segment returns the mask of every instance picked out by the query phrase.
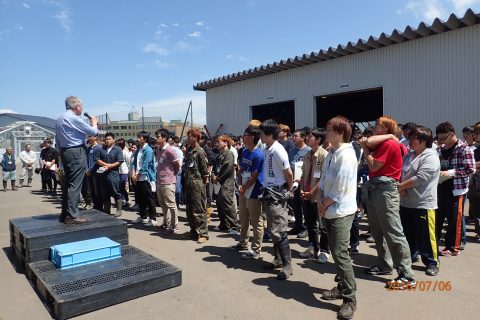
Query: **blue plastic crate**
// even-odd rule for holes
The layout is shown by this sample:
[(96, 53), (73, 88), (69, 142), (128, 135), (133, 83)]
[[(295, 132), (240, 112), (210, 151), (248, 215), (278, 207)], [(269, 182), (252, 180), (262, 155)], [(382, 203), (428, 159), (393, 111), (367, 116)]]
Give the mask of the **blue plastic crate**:
[(75, 242), (52, 246), (50, 249), (50, 257), (52, 262), (60, 269), (65, 269), (88, 264), (117, 258), (121, 257), (121, 253), (120, 244), (105, 237)]

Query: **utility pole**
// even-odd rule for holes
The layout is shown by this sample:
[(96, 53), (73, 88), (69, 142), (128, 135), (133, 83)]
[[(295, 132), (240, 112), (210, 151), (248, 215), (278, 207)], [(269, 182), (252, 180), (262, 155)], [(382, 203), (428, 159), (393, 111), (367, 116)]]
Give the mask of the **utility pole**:
[(142, 131), (145, 131), (145, 127), (144, 116), (144, 108), (142, 105)]
[[(183, 137), (184, 132), (186, 125), (188, 117), (189, 112), (191, 111), (192, 105), (192, 101), (190, 101), (185, 118), (181, 134), (180, 139), (180, 141)], [(193, 121), (193, 116), (191, 116), (191, 121)]]

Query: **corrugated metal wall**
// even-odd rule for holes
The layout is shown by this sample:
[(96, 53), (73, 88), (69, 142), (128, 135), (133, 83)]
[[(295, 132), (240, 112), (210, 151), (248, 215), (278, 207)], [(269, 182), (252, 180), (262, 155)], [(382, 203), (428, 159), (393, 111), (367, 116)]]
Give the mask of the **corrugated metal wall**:
[[(480, 120), (480, 25), (473, 26), (391, 46), (343, 57), (210, 89), (206, 91), (207, 123), (210, 128), (217, 128), (222, 122), (226, 131), (236, 134), (242, 133), (251, 116), (250, 106), (288, 100), (295, 100), (295, 120), (297, 128), (316, 125), (316, 96), (380, 87), (384, 89), (384, 113), (392, 116), (400, 123), (411, 121), (433, 128), (442, 121), (451, 121), (459, 133), (465, 125), (471, 125)], [(348, 83), (346, 88), (340, 87)]]

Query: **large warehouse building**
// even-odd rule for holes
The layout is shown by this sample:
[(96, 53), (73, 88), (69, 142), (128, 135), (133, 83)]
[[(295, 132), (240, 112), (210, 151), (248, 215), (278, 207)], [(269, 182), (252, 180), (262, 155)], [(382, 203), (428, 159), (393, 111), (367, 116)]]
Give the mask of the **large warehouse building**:
[(327, 120), (340, 113), (357, 123), (364, 123), (374, 120), (382, 114), (391, 115), (400, 123), (411, 121), (425, 125), (433, 129), (440, 122), (451, 121), (459, 131), (466, 125), (471, 125), (480, 120), (480, 15), (468, 10), (463, 17), (459, 18), (452, 14), (447, 21), (436, 20), (430, 25), (421, 22), (417, 28), (406, 27), (404, 31), (393, 30), (390, 35), (382, 33), (378, 38), (371, 36), (366, 40), (359, 39), (355, 44), (351, 42), (332, 48), (206, 81), (193, 86), (195, 90), (206, 91), (207, 126), (214, 129), (223, 124), (226, 132), (241, 134), (251, 118), (262, 120), (272, 118), (293, 128), (308, 126), (324, 126)]

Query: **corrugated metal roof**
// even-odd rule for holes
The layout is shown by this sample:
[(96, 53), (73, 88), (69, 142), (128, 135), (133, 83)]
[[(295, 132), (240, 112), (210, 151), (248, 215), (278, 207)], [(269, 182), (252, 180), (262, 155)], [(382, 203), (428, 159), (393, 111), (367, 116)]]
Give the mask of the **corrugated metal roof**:
[(203, 91), (216, 87), (236, 82), (282, 71), (349, 55), (376, 49), (383, 47), (430, 36), (458, 29), (475, 25), (480, 23), (480, 14), (476, 14), (469, 8), (462, 18), (458, 18), (455, 14), (451, 14), (446, 22), (436, 18), (430, 26), (421, 21), (416, 30), (408, 25), (403, 32), (396, 29), (389, 35), (383, 32), (378, 38), (371, 36), (366, 40), (360, 39), (355, 43), (349, 42), (345, 45), (338, 45), (336, 48), (330, 47), (326, 50), (321, 50), (318, 52), (313, 52), (278, 62), (231, 74), (206, 81), (194, 85), (194, 90)]
[(4, 127), (14, 122), (19, 121), (27, 121), (34, 122), (38, 125), (47, 129), (55, 131), (55, 124), (56, 120), (50, 118), (39, 116), (28, 115), (9, 113), (0, 114), (0, 127)]

